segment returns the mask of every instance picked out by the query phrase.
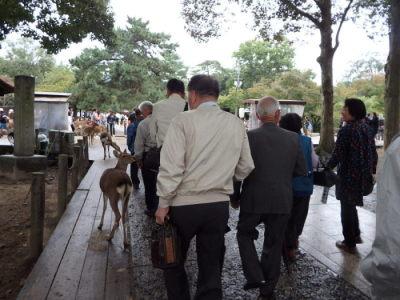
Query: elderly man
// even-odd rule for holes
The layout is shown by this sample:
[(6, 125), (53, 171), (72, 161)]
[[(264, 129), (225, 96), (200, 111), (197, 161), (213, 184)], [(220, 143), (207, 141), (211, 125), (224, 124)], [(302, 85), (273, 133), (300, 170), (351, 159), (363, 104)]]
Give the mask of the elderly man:
[(145, 199), (147, 210), (144, 212), (149, 216), (153, 216), (158, 206), (158, 198), (156, 194), (157, 173), (150, 170), (143, 162), (146, 158), (147, 153), (151, 148), (156, 146), (155, 141), (151, 138), (149, 125), (151, 121), (153, 105), (150, 101), (144, 101), (139, 105), (139, 109), (144, 117), (144, 120), (140, 122), (137, 128), (136, 137), (134, 143), (134, 151), (136, 160), (139, 167), (141, 168), (142, 172), (143, 181), (145, 189)]
[[(196, 236), (197, 261), (199, 271), (195, 299), (213, 300), (222, 299), (221, 278), (221, 268), (223, 259), (224, 243), (224, 236), (229, 215), (229, 194), (233, 193), (232, 178), (242, 180), (251, 172), (254, 167), (244, 126), (239, 118), (220, 109), (216, 103), (219, 95), (218, 82), (210, 76), (202, 75), (197, 75), (191, 78), (188, 86), (190, 111), (182, 113), (173, 119), (165, 139), (161, 153), (161, 162), (157, 185), (157, 193), (160, 198), (159, 208), (156, 213), (156, 219), (158, 223), (162, 223), (169, 212), (171, 221), (176, 225), (182, 241), (181, 250), (185, 258), (191, 239)], [(167, 290), (169, 299), (189, 300), (190, 296), (188, 282), (184, 267), (184, 261), (179, 266), (164, 271)]]
[[(306, 175), (306, 165), (297, 134), (283, 129), (277, 126), (280, 119), (280, 111), (279, 102), (272, 97), (263, 97), (257, 105), (257, 116), (262, 123), (261, 127), (248, 132), (249, 143), (255, 166), (254, 171), (244, 180), (240, 204), (240, 212), (237, 236), (244, 274), (247, 281), (244, 287), (245, 290), (255, 288), (260, 288), (260, 299), (274, 299), (274, 290), (279, 278), (282, 246), (286, 227), (292, 207), (292, 177)], [(264, 244), (260, 263), (254, 244), (254, 240), (257, 236), (256, 226), (263, 222), (265, 225)]]

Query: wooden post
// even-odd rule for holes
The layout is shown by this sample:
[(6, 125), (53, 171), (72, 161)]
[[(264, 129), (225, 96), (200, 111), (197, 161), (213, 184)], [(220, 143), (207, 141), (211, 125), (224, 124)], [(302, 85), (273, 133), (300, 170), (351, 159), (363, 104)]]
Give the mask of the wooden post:
[(85, 168), (86, 170), (89, 166), (89, 149), (88, 136), (83, 136), (84, 153), (85, 158), (84, 162), (85, 160)]
[(30, 241), (30, 254), (31, 258), (36, 259), (40, 256), (43, 248), (43, 239), (44, 223), (45, 201), (45, 172), (32, 172), (31, 198), (31, 218)]
[(72, 169), (71, 176), (71, 190), (72, 188), (71, 194), (73, 194), (75, 192), (79, 185), (79, 161), (80, 147), (78, 146), (74, 146), (73, 149), (74, 152)]
[(57, 219), (60, 220), (66, 208), (67, 201), (68, 181), (68, 155), (62, 154), (61, 153), (58, 157), (58, 192), (57, 213)]
[(79, 166), (78, 164), (79, 170), (79, 175), (81, 181), (84, 176), (85, 172), (85, 167), (84, 148), (84, 144), (83, 140), (78, 140), (78, 144), (80, 148), (79, 157)]

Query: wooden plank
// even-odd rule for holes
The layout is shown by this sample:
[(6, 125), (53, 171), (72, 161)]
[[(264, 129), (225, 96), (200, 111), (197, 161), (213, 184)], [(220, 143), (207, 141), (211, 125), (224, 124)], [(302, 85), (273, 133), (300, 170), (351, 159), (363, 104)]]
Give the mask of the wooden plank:
[(77, 191), (72, 198), (66, 210), (48, 242), (45, 248), (27, 279), (24, 286), (18, 295), (18, 299), (45, 299), (47, 295), (59, 266), (61, 260), (64, 254), (65, 250), (77, 221), (86, 198), (88, 191)]
[(82, 270), (92, 228), (99, 203), (99, 200), (101, 192), (99, 188), (90, 190), (77, 222), (58, 270), (53, 283), (50, 289), (48, 297), (51, 299), (71, 299), (71, 296), (75, 297), (77, 290)]
[(102, 196), (98, 207), (95, 221), (93, 225), (89, 246), (87, 251), (83, 269), (80, 280), (76, 299), (104, 299), (107, 263), (109, 244), (106, 239), (106, 235), (109, 234), (112, 222), (112, 210), (109, 204), (105, 214), (103, 230), (99, 231), (97, 227), (100, 221), (103, 208)]
[[(131, 268), (129, 256), (130, 254), (128, 250), (124, 250), (123, 243), (123, 229), (121, 223), (117, 231), (116, 231), (113, 239), (109, 246), (109, 250), (106, 279), (105, 299), (132, 299), (132, 293), (130, 283), (130, 268)], [(114, 221), (114, 215), (113, 217), (113, 223)]]
[(102, 168), (95, 160), (87, 173), (80, 183), (78, 187), (78, 189), (89, 190), (91, 187), (93, 183), (97, 178), (101, 171), (102, 173)]

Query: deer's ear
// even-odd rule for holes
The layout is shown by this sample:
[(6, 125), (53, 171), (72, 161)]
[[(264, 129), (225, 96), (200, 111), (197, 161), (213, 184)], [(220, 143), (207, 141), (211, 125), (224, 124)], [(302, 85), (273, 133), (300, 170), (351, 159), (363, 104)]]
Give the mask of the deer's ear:
[(113, 153), (116, 158), (119, 158), (120, 157), (120, 153), (118, 151), (114, 150), (113, 149)]
[(123, 153), (126, 154), (127, 152), (126, 148)]

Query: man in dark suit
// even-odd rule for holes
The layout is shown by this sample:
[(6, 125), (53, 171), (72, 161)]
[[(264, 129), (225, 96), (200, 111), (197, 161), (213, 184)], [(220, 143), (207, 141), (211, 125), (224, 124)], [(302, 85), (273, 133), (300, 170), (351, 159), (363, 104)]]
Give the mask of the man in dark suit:
[[(292, 177), (306, 175), (306, 165), (297, 134), (277, 127), (280, 117), (280, 109), (278, 101), (272, 97), (263, 97), (257, 105), (257, 116), (263, 124), (260, 128), (249, 131), (248, 135), (251, 153), (256, 167), (243, 183), (243, 188), (240, 203), (240, 212), (237, 236), (244, 274), (247, 281), (244, 287), (245, 290), (255, 288), (260, 288), (260, 299), (274, 299), (274, 290), (280, 276), (280, 264), (285, 230), (289, 217), (292, 205)], [(265, 230), (263, 250), (260, 264), (254, 243), (258, 236), (256, 228), (262, 221), (265, 225)]]

